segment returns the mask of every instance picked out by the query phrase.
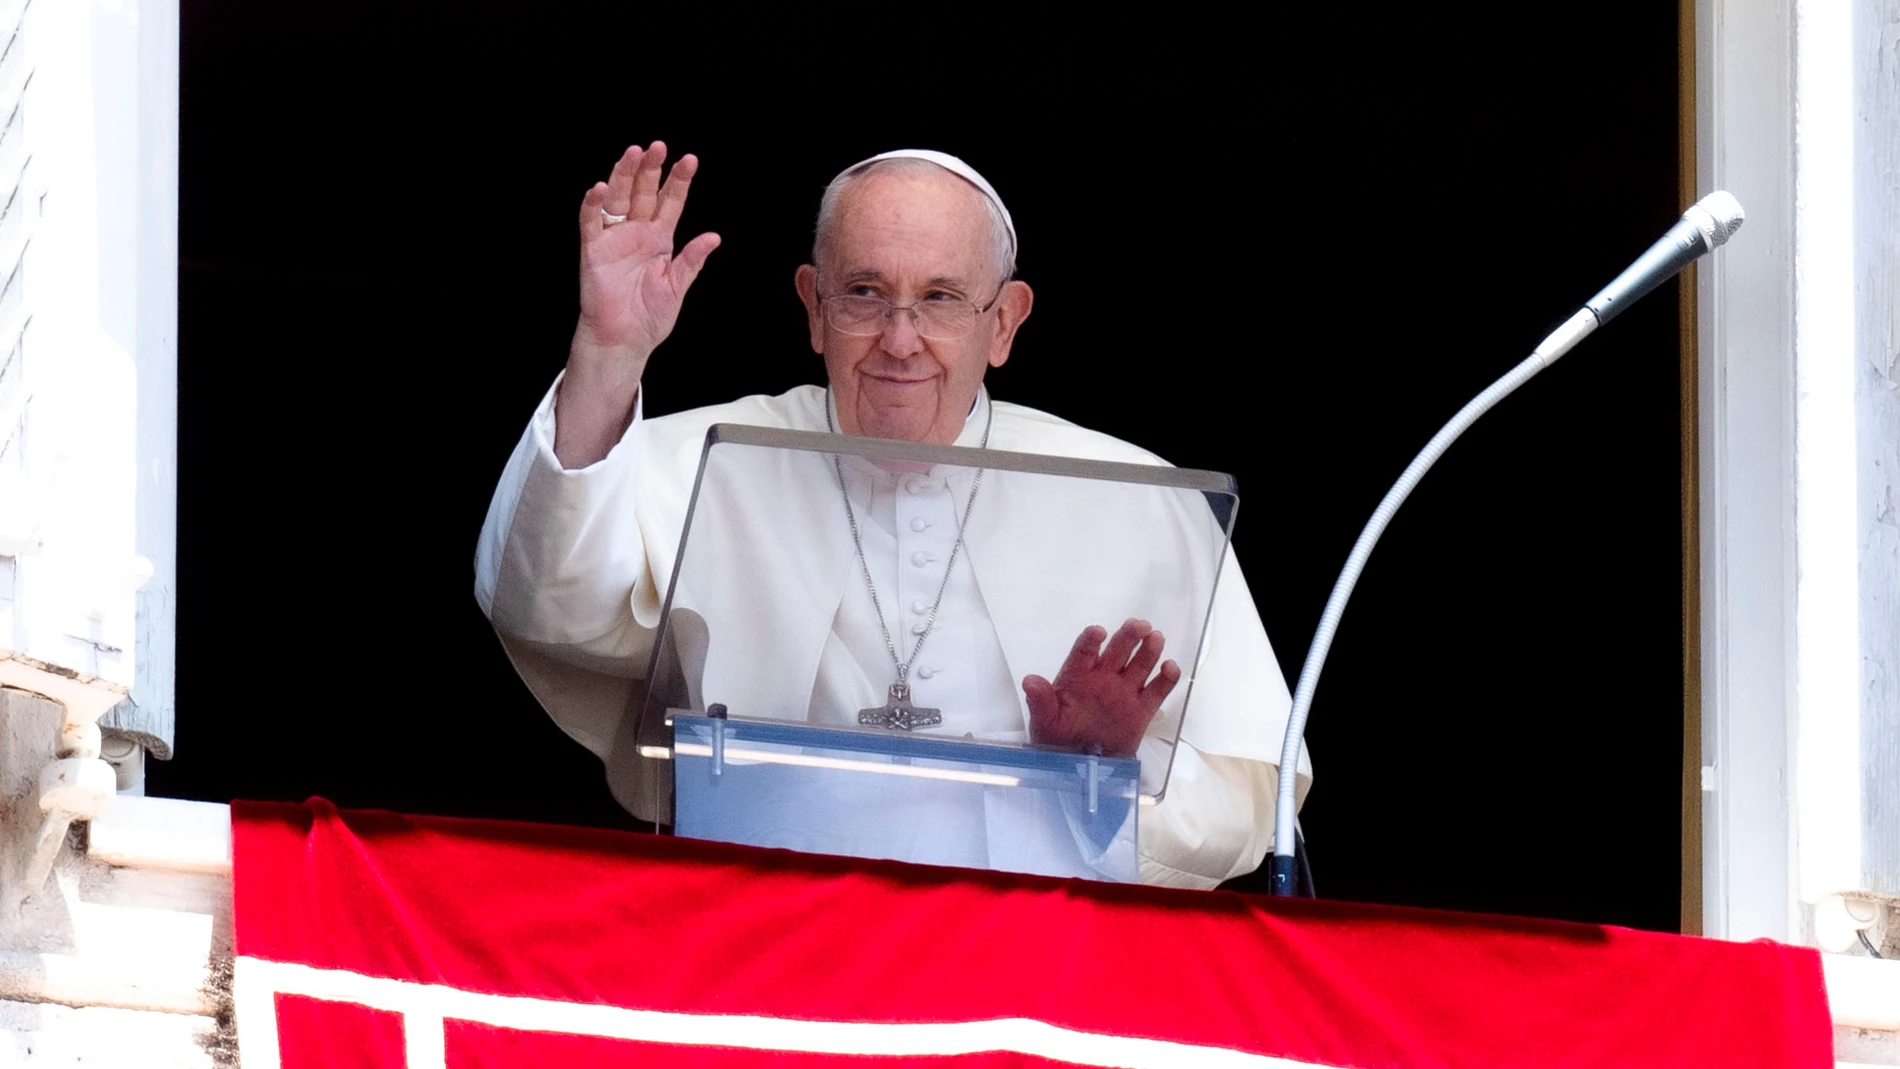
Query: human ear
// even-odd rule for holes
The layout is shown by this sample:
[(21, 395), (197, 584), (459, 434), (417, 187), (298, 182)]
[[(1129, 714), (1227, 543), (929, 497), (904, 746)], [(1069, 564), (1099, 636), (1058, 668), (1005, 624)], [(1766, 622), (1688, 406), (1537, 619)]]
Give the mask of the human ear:
[(1013, 280), (1005, 284), (997, 300), (997, 328), (991, 340), (988, 361), (990, 367), (1002, 367), (1009, 357), (1015, 333), (1031, 311), (1034, 299), (1031, 287), (1021, 280)]
[(814, 352), (822, 354), (824, 350), (824, 329), (818, 292), (816, 267), (807, 263), (799, 267), (795, 273), (795, 287), (807, 311), (810, 343)]

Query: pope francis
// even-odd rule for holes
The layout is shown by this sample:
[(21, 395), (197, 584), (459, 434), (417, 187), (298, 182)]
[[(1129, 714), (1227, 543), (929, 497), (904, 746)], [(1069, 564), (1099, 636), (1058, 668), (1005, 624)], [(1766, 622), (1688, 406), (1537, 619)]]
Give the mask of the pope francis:
[[(1014, 277), (1016, 229), (995, 188), (960, 159), (924, 149), (887, 153), (847, 168), (823, 192), (811, 262), (795, 271), (813, 350), (823, 356), (828, 383), (647, 420), (640, 382), (649, 359), (671, 332), (686, 293), (721, 239), (708, 232), (675, 249), (674, 231), (699, 163), (687, 154), (665, 170), (665, 144), (631, 147), (579, 206), (581, 310), (565, 369), (531, 419), (498, 484), (478, 545), (476, 595), (526, 682), (563, 729), (606, 761), (616, 798), (647, 820), (665, 813), (665, 793), (614, 743), (647, 669), (707, 428), (732, 423), (1153, 465), (1165, 463), (1141, 449), (1034, 410), (991, 399), (982, 382), (988, 368), (1002, 366), (1034, 301), (1030, 286)], [(1163, 633), (1140, 617), (1098, 619), (1076, 633), (1008, 594), (1007, 561), (974, 563), (964, 535), (984, 491), (980, 480), (914, 480), (879, 491), (870, 478), (857, 498), (842, 466), (829, 486), (799, 488), (798, 495), (830, 494), (836, 531), (817, 536), (777, 530), (771, 550), (788, 563), (755, 577), (763, 590), (782, 572), (843, 577), (800, 587), (815, 623), (810, 657), (775, 675), (819, 721), (826, 709), (876, 705), (903, 692), (919, 706), (943, 709), (943, 722), (920, 730), (1146, 758), (1186, 688)], [(1174, 748), (1166, 795), (1139, 815), (1138, 869), (1143, 882), (1205, 888), (1254, 869), (1272, 846), (1278, 758), (1289, 696), (1243, 577), (1227, 556), (1192, 682), (1194, 711)], [(952, 862), (981, 866), (1004, 846), (979, 820), (944, 819)], [(1135, 569), (1107, 569), (1094, 604), (1119, 605), (1113, 585)], [(1022, 511), (1001, 488), (989, 492), (994, 506)], [(819, 569), (811, 562), (836, 558), (850, 567)], [(1134, 589), (1117, 617), (1145, 601)]]

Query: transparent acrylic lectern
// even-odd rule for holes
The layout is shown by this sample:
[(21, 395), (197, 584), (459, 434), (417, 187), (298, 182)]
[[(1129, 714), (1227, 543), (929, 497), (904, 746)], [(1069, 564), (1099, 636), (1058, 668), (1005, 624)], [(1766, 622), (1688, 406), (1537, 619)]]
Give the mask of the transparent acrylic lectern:
[[(708, 434), (663, 608), (646, 686), (621, 726), (644, 758), (670, 761), (674, 831), (691, 837), (825, 853), (1133, 882), (1141, 811), (1164, 795), (1237, 506), (1233, 478), (1212, 472), (718, 424)], [(1139, 739), (1124, 728), (1118, 753), (1088, 742), (1100, 695), (1154, 685), (1141, 668), (1058, 677), (1087, 627), (1114, 632), (1129, 618), (1145, 619), (1166, 638), (1160, 659), (1177, 663), (1181, 676)], [(1023, 679), (1033, 675), (1055, 683), (1057, 713), (1032, 736)]]

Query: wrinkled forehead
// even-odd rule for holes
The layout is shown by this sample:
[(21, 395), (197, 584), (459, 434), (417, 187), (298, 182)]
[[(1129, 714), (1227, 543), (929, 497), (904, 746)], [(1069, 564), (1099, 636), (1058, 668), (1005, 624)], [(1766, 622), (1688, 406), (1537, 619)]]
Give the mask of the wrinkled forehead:
[(873, 172), (854, 181), (841, 193), (829, 253), (833, 263), (820, 266), (832, 271), (852, 269), (884, 271), (929, 268), (939, 274), (976, 275), (988, 264), (988, 213), (980, 193), (966, 181), (944, 170)]

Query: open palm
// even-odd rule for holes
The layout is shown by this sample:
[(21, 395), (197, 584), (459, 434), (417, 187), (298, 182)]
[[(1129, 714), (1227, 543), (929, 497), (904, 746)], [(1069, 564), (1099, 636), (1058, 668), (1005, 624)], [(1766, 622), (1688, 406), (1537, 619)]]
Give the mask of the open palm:
[(1111, 638), (1104, 627), (1090, 626), (1083, 631), (1052, 682), (1034, 674), (1024, 678), (1023, 686), (1030, 715), (1031, 739), (1037, 743), (1122, 757), (1134, 755), (1146, 729), (1182, 675), (1175, 661), (1159, 661), (1165, 638), (1145, 620), (1129, 619)]
[[(581, 244), (581, 328), (593, 345), (618, 352), (622, 358), (643, 362), (674, 328), (685, 295), (720, 239), (715, 233), (700, 234), (674, 254), (674, 233), (699, 161), (690, 153), (676, 162), (662, 184), (666, 146), (657, 140), (647, 150), (631, 145), (616, 164), (608, 181), (596, 184), (584, 197), (580, 214)], [(603, 213), (627, 218), (612, 224)]]
[(633, 145), (625, 151), (606, 182), (596, 183), (583, 198), (580, 210), (580, 314), (558, 395), (554, 453), (564, 468), (581, 469), (604, 458), (630, 425), (647, 360), (675, 326), (683, 298), (721, 238), (715, 233), (700, 234), (674, 253), (674, 232), (699, 162), (690, 154), (680, 159), (661, 183), (667, 148), (658, 140), (645, 149)]

